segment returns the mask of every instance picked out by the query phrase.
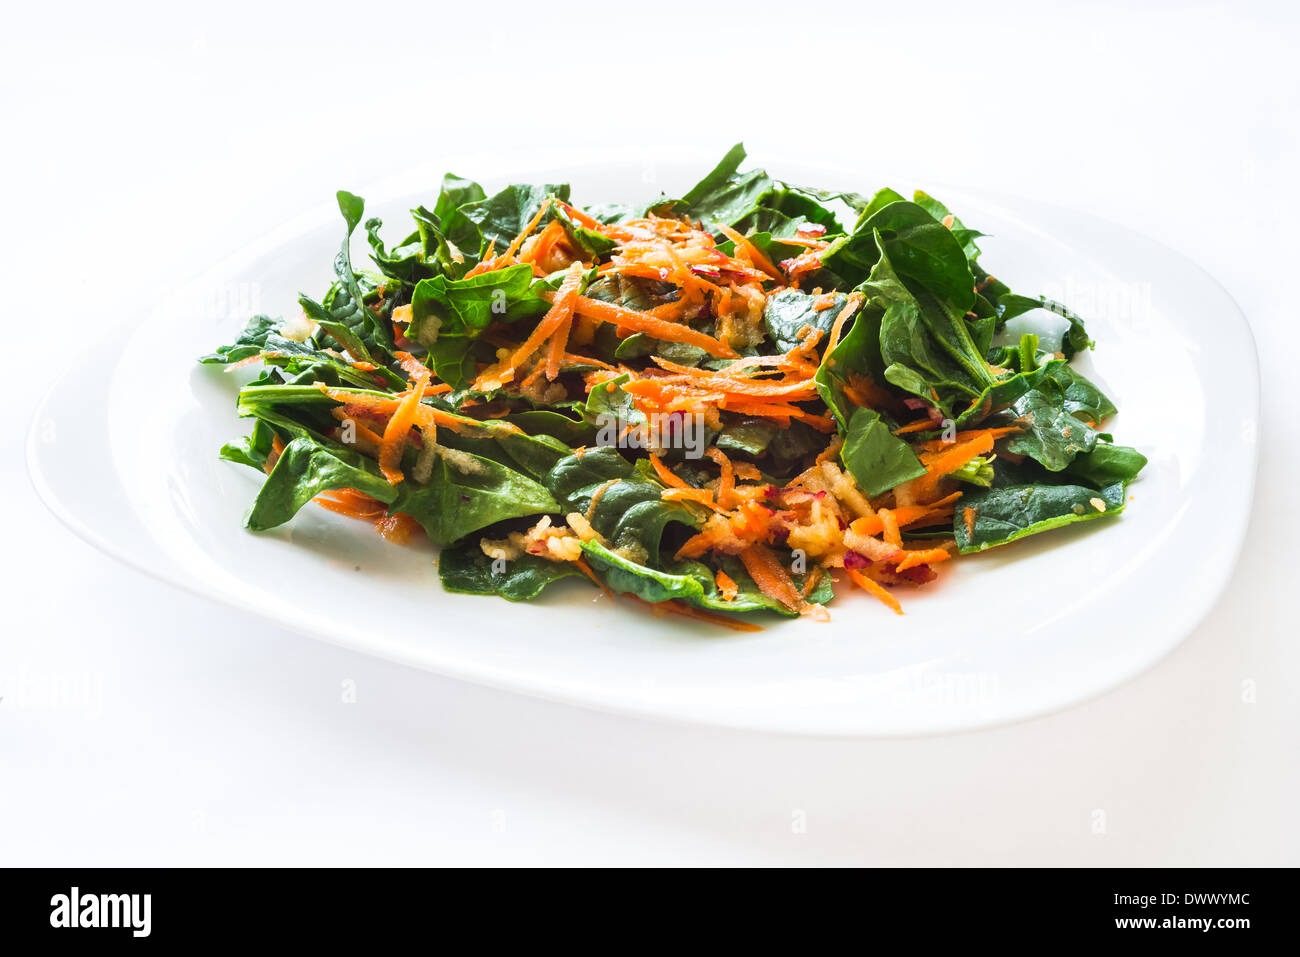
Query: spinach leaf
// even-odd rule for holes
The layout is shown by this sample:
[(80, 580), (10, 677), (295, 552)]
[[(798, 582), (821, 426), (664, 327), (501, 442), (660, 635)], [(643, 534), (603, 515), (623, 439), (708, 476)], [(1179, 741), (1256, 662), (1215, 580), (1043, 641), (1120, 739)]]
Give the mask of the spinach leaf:
[(364, 213), (364, 200), (346, 191), (339, 191), (337, 197), (339, 208), (344, 217), (347, 228), (340, 250), (333, 261), (337, 282), (323, 305), (304, 295), (299, 297), (299, 302), (307, 316), (317, 323), (357, 360), (382, 363), (394, 349), (391, 330), (386, 321), (366, 306), (365, 297), (351, 263), (350, 240)]
[(566, 562), (555, 562), (526, 553), (498, 565), (482, 551), (478, 539), (472, 539), (442, 550), (438, 563), (441, 584), (447, 591), (483, 595), (498, 595), (512, 601), (524, 601), (536, 598), (547, 585), (567, 577), (586, 578), (574, 563)]
[(897, 485), (927, 473), (910, 446), (901, 438), (892, 434), (888, 425), (875, 410), (858, 406), (851, 414), (840, 455), (842, 462), (864, 495), (872, 497), (882, 494)]
[(244, 360), (258, 354), (266, 348), (266, 340), (269, 335), (276, 333), (283, 324), (283, 320), (259, 314), (250, 318), (234, 343), (218, 347), (213, 352), (200, 357), (199, 362), (209, 364), (228, 364)]
[[(643, 600), (653, 603), (677, 599), (707, 610), (738, 613), (769, 611), (788, 617), (797, 617), (797, 612), (792, 612), (779, 602), (762, 593), (739, 561), (728, 556), (720, 564), (738, 586), (738, 593), (732, 601), (725, 601), (716, 587), (714, 572), (702, 563), (693, 561), (675, 562), (663, 570), (629, 560), (592, 541), (583, 544), (583, 550), (591, 567), (615, 593), (635, 595)], [(828, 601), (832, 595), (829, 576), (824, 575), (809, 599), (814, 602)], [(802, 580), (796, 581), (801, 588)]]
[(765, 329), (768, 337), (774, 344), (778, 352), (787, 352), (800, 345), (799, 332), (806, 327), (820, 330), (824, 335), (828, 334), (836, 318), (848, 302), (848, 296), (841, 293), (829, 294), (832, 301), (831, 307), (818, 309), (817, 305), (827, 297), (819, 295), (815, 296), (796, 289), (784, 289), (767, 297), (763, 315)]
[(459, 451), (454, 455), (440, 455), (427, 482), (421, 486), (410, 479), (399, 484), (390, 509), (407, 513), (418, 521), (435, 544), (446, 545), (472, 532), (505, 519), (559, 512), (557, 503), (542, 485), (523, 474), (496, 461), (470, 452)]
[(1070, 464), (1077, 454), (1091, 452), (1098, 442), (1098, 434), (1063, 407), (1064, 396), (1052, 380), (1046, 380), (1038, 388), (1028, 392), (1014, 402), (1009, 411), (1023, 431), (1014, 434), (1007, 441), (1007, 451), (1031, 457), (1050, 471), (1060, 471)]
[[(981, 551), (1018, 540), (1027, 536), (1071, 524), (1118, 515), (1125, 507), (1125, 485), (1121, 481), (1099, 490), (1077, 485), (1026, 485), (967, 491), (959, 503), (954, 517), (953, 532), (960, 552), (964, 554)], [(1094, 501), (1104, 506), (1100, 510)]]
[(519, 264), (464, 279), (451, 279), (441, 275), (423, 280), (416, 285), (412, 298), (412, 319), (407, 335), (427, 347), (435, 373), (454, 388), (461, 388), (473, 377), (474, 365), (470, 344), (494, 321), (510, 321), (542, 315), (549, 309), (549, 303), (541, 297), (530, 265)]
[(1091, 452), (1077, 454), (1064, 473), (1071, 478), (1096, 487), (1104, 487), (1119, 482), (1126, 483), (1132, 481), (1146, 465), (1148, 460), (1144, 455), (1131, 447), (1115, 445), (1105, 442), (1098, 442)]
[(285, 523), (313, 498), (324, 491), (346, 487), (350, 487), (390, 504), (396, 496), (396, 489), (380, 476), (375, 465), (363, 455), (338, 448), (328, 448), (305, 435), (292, 440), (285, 448), (257, 496), (245, 520), (246, 527), (255, 530), (265, 530)]
[[(458, 213), (477, 226), (481, 239), (481, 248), (487, 248), (495, 243), (496, 253), (501, 253), (522, 231), (549, 195), (568, 202), (570, 192), (568, 184), (542, 185), (512, 184), (491, 197), (462, 205), (458, 209)], [(553, 207), (547, 213), (539, 227), (555, 212)]]

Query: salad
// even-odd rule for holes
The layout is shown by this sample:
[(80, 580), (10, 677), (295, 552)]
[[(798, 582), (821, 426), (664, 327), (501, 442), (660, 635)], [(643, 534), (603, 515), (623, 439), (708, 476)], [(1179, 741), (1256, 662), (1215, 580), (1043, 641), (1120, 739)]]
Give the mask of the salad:
[[(222, 458), (266, 473), (245, 522), (255, 532), (284, 524), (308, 503), (370, 523), (394, 544), (425, 537), (439, 547), (439, 577), (447, 590), (525, 600), (569, 576), (655, 609), (748, 630), (758, 626), (733, 615), (760, 612), (826, 618), (833, 584), (861, 589), (901, 615), (900, 594), (932, 583), (950, 560), (1063, 526), (1117, 517), (1146, 458), (1104, 431), (1116, 407), (1069, 362), (1092, 344), (1082, 319), (1057, 302), (1012, 292), (980, 263), (979, 234), (925, 192), (908, 199), (888, 187), (868, 196), (786, 183), (760, 170), (740, 171), (746, 152), (739, 145), (686, 194), (638, 204), (579, 205), (564, 184), (512, 185), (490, 196), (475, 182), (448, 174), (431, 206), (413, 209), (414, 229), (390, 247), (359, 196), (337, 193), (346, 229), (322, 298), (300, 297), (300, 316), (253, 316), (236, 340), (199, 360), (233, 368), (260, 362), (260, 373), (238, 393), (237, 413), (252, 420), (251, 434), (220, 449)], [(363, 228), (373, 265), (355, 266), (349, 246)]]

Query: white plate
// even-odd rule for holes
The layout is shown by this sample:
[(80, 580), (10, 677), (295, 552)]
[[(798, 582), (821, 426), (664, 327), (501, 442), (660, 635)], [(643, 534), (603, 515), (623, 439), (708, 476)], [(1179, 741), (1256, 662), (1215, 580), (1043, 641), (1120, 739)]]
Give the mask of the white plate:
[[(438, 583), (432, 547), (392, 547), (360, 523), (310, 507), (274, 533), (251, 534), (240, 523), (261, 478), (244, 467), (216, 460), (217, 447), (249, 426), (232, 414), (239, 377), (193, 360), (233, 337), (251, 311), (292, 314), (298, 290), (321, 291), (341, 233), (341, 218), (327, 208), (255, 245), (124, 327), (55, 386), (32, 423), (28, 462), (40, 495), (63, 521), (100, 548), (165, 580), (340, 645), (459, 678), (593, 707), (666, 718), (781, 732), (893, 735), (958, 731), (1034, 716), (1088, 698), (1138, 673), (1170, 650), (1208, 610), (1226, 582), (1244, 534), (1253, 489), (1258, 388), (1257, 360), (1247, 322), (1225, 291), (1192, 263), (1150, 240), (1081, 213), (964, 190), (925, 186), (985, 233), (983, 263), (1019, 292), (1052, 294), (1085, 315), (1099, 347), (1079, 364), (1120, 406), (1112, 432), (1150, 457), (1126, 514), (951, 562), (935, 584), (903, 595), (904, 618), (841, 586), (829, 624), (771, 619), (759, 634), (734, 634), (612, 605), (579, 582), (560, 582), (533, 604), (445, 593)], [(571, 181), (580, 201), (638, 199), (662, 189), (678, 194), (709, 166), (710, 157), (667, 161), (546, 158), (527, 170), (510, 170), (488, 157), (468, 157), (446, 167), (495, 187), (510, 181)], [(387, 183), (367, 197), (399, 238), (407, 207), (431, 200), (439, 171), (422, 171), (418, 185)], [(884, 185), (878, 177), (768, 160), (765, 165), (790, 181), (862, 191)]]

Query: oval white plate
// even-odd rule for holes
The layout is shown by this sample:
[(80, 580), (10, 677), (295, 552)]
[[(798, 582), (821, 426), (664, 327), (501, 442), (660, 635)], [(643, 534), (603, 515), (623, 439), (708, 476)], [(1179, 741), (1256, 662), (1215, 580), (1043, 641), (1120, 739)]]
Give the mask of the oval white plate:
[[(1249, 327), (1226, 292), (1193, 264), (1150, 240), (1086, 215), (1038, 204), (920, 183), (986, 234), (983, 263), (1018, 291), (1061, 299), (1084, 315), (1099, 348), (1078, 362), (1120, 406), (1112, 432), (1150, 457), (1126, 514), (951, 562), (933, 586), (902, 594), (904, 618), (841, 586), (830, 623), (767, 621), (761, 634), (736, 634), (615, 606), (578, 582), (561, 582), (533, 604), (445, 593), (438, 583), (432, 547), (392, 547), (360, 523), (309, 507), (279, 531), (257, 535), (241, 528), (260, 476), (215, 457), (218, 446), (249, 427), (232, 413), (240, 375), (194, 364), (195, 357), (233, 338), (249, 313), (293, 314), (298, 290), (321, 291), (341, 235), (341, 219), (326, 208), (248, 249), (160, 304), (66, 374), (38, 411), (30, 436), (28, 465), (42, 498), (72, 529), (111, 554), (168, 581), (340, 645), (456, 677), (582, 705), (667, 718), (782, 732), (895, 735), (971, 729), (1041, 714), (1095, 695), (1138, 673), (1171, 649), (1208, 610), (1226, 581), (1244, 534), (1254, 482), (1259, 373)], [(648, 198), (661, 189), (679, 196), (712, 162), (707, 156), (656, 162), (549, 157), (528, 170), (508, 170), (489, 157), (468, 157), (448, 167), (495, 187), (511, 181), (571, 182), (580, 202)], [(405, 231), (405, 209), (432, 199), (439, 176), (430, 170), (415, 187), (383, 186), (368, 208), (391, 224), (390, 242)], [(863, 174), (770, 161), (774, 174), (796, 182), (868, 192), (884, 182)]]

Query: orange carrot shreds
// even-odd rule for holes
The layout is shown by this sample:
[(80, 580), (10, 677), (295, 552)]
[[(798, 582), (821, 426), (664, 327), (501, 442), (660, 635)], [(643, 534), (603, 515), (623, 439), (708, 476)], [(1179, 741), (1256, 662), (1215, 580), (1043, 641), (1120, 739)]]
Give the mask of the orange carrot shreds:
[(522, 249), (520, 257), (521, 261), (532, 263), (538, 263), (544, 261), (556, 243), (566, 235), (562, 224), (558, 219), (554, 219), (535, 237), (527, 242)]
[(946, 510), (962, 496), (962, 492), (958, 491), (927, 505), (899, 505), (890, 510), (894, 516), (900, 528), (907, 527)]
[(688, 382), (698, 387), (731, 394), (764, 398), (781, 398), (794, 401), (814, 398), (817, 394), (815, 382), (810, 378), (776, 381), (738, 376), (680, 365), (653, 355), (651, 361), (665, 370), (676, 374), (670, 380)]
[(720, 478), (716, 496), (719, 504), (725, 507), (731, 507), (733, 503), (735, 487), (735, 470), (727, 456), (719, 448), (711, 447), (706, 452), (707, 456), (720, 466)]
[(409, 377), (414, 377), (421, 374), (422, 371), (427, 371), (427, 367), (424, 362), (407, 352), (401, 351), (395, 351), (393, 354), (398, 361), (400, 366)]
[(800, 410), (798, 415), (793, 416), (818, 431), (828, 434), (836, 431), (836, 427), (832, 417), (825, 415), (819, 415)]
[(715, 573), (715, 583), (719, 590), (722, 596), (724, 601), (734, 601), (738, 594), (738, 587), (735, 581), (724, 571), (720, 569)]
[(920, 453), (920, 460), (932, 477), (939, 477), (957, 470), (974, 458), (992, 451), (994, 438), (986, 431), (966, 441), (944, 446), (941, 451)]
[(756, 482), (761, 480), (761, 474), (758, 468), (751, 463), (743, 462), (734, 462), (733, 468), (736, 478), (743, 480)]
[(803, 604), (802, 597), (786, 570), (769, 548), (756, 542), (738, 554), (748, 573), (763, 593), (776, 600), (792, 611), (799, 611)]
[(329, 510), (355, 518), (370, 520), (374, 520), (387, 514), (387, 504), (355, 489), (344, 487), (323, 492), (313, 499), (317, 504)]
[(906, 424), (894, 430), (892, 434), (899, 435), (935, 429), (937, 425), (932, 418), (927, 417)]
[(401, 483), (404, 477), (400, 468), (401, 458), (411, 429), (416, 423), (416, 410), (420, 407), (424, 388), (431, 374), (426, 368), (423, 375), (413, 377), (410, 388), (394, 410), (384, 431), (380, 448), (379, 463), (380, 470), (386, 480), (393, 484)]
[(835, 300), (833, 294), (825, 294), (816, 298), (812, 305), (813, 311), (823, 311), (834, 306)]
[(900, 572), (922, 565), (930, 565), (947, 560), (952, 556), (945, 548), (934, 548), (922, 550), (904, 550), (904, 557), (895, 567), (895, 571)]
[(602, 581), (598, 578), (588, 564), (583, 558), (580, 557), (575, 560), (575, 564), (583, 574), (596, 584), (604, 594), (612, 600), (616, 597), (612, 590)]
[(762, 627), (756, 624), (703, 610), (674, 599), (656, 603), (649, 603), (638, 597), (628, 594), (631, 598), (648, 606), (653, 611), (659, 614), (670, 613), (738, 631), (747, 632), (761, 631)]
[(561, 324), (551, 338), (547, 348), (545, 370), (547, 380), (552, 381), (557, 377), (565, 360), (567, 343), (572, 329), (572, 315)]
[(864, 575), (856, 569), (846, 567), (845, 571), (854, 583), (875, 597), (899, 615), (903, 614), (901, 606), (897, 599), (882, 586)]
[(572, 219), (580, 225), (598, 232), (606, 232), (606, 225), (583, 211), (561, 200), (556, 200), (555, 203)]
[(690, 488), (684, 489), (670, 488), (663, 491), (661, 498), (665, 501), (690, 501), (725, 514), (727, 510), (721, 506), (715, 503), (712, 493), (707, 489), (698, 489)]
[(955, 444), (967, 442), (985, 435), (995, 441), (1005, 436), (1023, 431), (1020, 427), (1015, 426), (962, 431), (957, 432), (951, 440), (946, 440), (941, 437), (927, 441), (916, 446), (921, 452), (938, 452), (951, 447)]
[(547, 198), (540, 205), (538, 210), (525, 226), (522, 231), (518, 234), (498, 259), (502, 260), (508, 260), (513, 257), (526, 238), (532, 233), (550, 207), (553, 200)]
[(694, 491), (695, 489), (674, 473), (666, 466), (658, 455), (651, 453), (648, 458), (658, 477), (663, 484), (671, 488)]
[(828, 354), (835, 349), (839, 342), (843, 327), (847, 319), (857, 308), (865, 298), (862, 293), (851, 293), (845, 305), (837, 315), (832, 325), (826, 352)]
[(831, 440), (827, 446), (816, 458), (815, 463), (821, 465), (834, 459), (839, 453), (843, 445), (843, 438), (837, 434)]
[(578, 296), (573, 311), (579, 315), (620, 326), (658, 339), (695, 345), (716, 357), (729, 358), (738, 358), (737, 353), (726, 344), (684, 325), (648, 313), (640, 312), (590, 298)]
[(555, 334), (571, 320), (578, 289), (581, 283), (582, 273), (581, 264), (573, 263), (555, 295), (551, 307), (526, 340), (507, 360), (507, 367), (512, 370), (517, 368), (537, 351), (546, 340)]
[(272, 440), (272, 447), (263, 465), (264, 470), (269, 475), (274, 468), (284, 450), (285, 446), (278, 434), (274, 434)]
[(395, 544), (404, 545), (409, 544), (411, 537), (423, 529), (416, 520), (406, 513), (399, 512), (377, 518), (374, 523), (376, 530), (387, 540)]
[(742, 255), (773, 279), (783, 280), (784, 276), (778, 268), (751, 242), (730, 226), (718, 222), (718, 229), (732, 241), (738, 254)]
[(975, 535), (975, 531), (976, 513), (974, 508), (970, 507), (965, 507), (962, 511), (963, 522), (967, 533), (968, 538), (973, 539)]
[(892, 511), (881, 508), (877, 513), (881, 520), (883, 538), (886, 543), (897, 548), (901, 548), (901, 535), (898, 522)]

